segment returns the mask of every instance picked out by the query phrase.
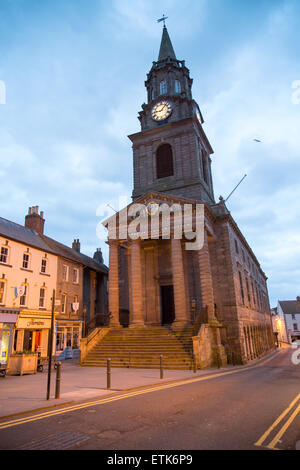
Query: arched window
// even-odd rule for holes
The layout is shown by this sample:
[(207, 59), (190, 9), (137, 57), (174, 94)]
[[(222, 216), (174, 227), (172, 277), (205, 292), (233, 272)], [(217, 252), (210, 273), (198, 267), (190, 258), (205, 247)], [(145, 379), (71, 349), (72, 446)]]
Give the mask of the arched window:
[(180, 94), (181, 92), (181, 84), (179, 80), (175, 80), (175, 92), (176, 94)]
[(165, 177), (173, 176), (174, 174), (173, 155), (172, 148), (170, 144), (162, 144), (158, 149), (156, 154), (157, 176), (158, 179), (167, 178)]
[(164, 95), (167, 94), (167, 84), (165, 80), (163, 80), (162, 82), (161, 80), (160, 87), (160, 95)]

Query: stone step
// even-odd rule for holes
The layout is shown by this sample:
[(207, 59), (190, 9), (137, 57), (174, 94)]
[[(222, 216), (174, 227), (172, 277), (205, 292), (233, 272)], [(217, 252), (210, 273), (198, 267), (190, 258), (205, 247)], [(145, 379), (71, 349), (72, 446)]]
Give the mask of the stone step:
[(192, 344), (193, 328), (184, 328), (172, 329), (165, 327), (152, 327), (154, 328), (136, 329), (112, 329), (108, 333), (90, 352), (82, 365), (89, 367), (106, 367), (107, 359), (110, 358), (112, 367), (129, 368), (139, 368), (158, 369), (160, 366), (160, 357), (162, 354), (165, 368), (182, 370), (192, 368)]

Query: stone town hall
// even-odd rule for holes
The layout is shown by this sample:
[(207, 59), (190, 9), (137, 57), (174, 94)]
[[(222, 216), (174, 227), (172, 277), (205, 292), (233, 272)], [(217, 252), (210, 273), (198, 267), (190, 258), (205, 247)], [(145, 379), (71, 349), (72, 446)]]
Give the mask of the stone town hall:
[[(109, 237), (110, 258), (109, 267), (109, 295), (110, 327), (97, 331), (91, 343), (92, 347), (83, 351), (82, 360), (83, 365), (103, 365), (106, 358), (111, 356), (113, 365), (120, 367), (157, 367), (160, 354), (164, 356), (166, 368), (191, 368), (195, 357), (198, 367), (202, 368), (221, 363), (246, 363), (269, 352), (274, 346), (266, 278), (257, 259), (222, 200), (215, 202), (211, 166), (213, 150), (203, 129), (204, 121), (199, 107), (192, 95), (192, 80), (185, 62), (177, 59), (166, 27), (164, 26), (158, 61), (154, 62), (145, 82), (148, 98), (139, 115), (141, 131), (129, 137), (133, 145), (134, 186), (133, 193), (133, 203), (178, 205), (204, 203), (205, 224), (204, 247), (199, 251), (189, 251), (184, 248), (186, 240), (177, 238), (165, 239), (161, 232), (156, 239), (143, 239), (133, 240), (129, 237)], [(114, 218), (121, 221), (121, 212)]]

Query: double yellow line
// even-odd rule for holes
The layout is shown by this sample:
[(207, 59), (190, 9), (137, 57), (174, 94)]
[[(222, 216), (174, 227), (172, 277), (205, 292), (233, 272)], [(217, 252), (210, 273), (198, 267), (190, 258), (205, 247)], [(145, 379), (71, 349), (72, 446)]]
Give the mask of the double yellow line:
[(280, 428), (275, 436), (271, 441), (266, 447), (273, 450), (279, 450), (275, 448), (275, 447), (280, 439), (285, 433), (289, 427), (293, 422), (299, 413), (300, 411), (300, 393), (290, 404), (284, 411), (277, 419), (268, 429), (254, 445), (261, 447), (265, 442), (271, 433), (282, 423), (289, 413), (294, 409), (294, 410), (287, 420), (285, 421), (284, 425)]
[(90, 402), (85, 402), (63, 408), (45, 412), (31, 416), (11, 420), (3, 422), (0, 421), (0, 430), (1, 430), (37, 421), (59, 415), (88, 408), (113, 402), (136, 396), (167, 389), (198, 382), (205, 381), (220, 377), (234, 374), (244, 372), (262, 365), (274, 358), (274, 356), (268, 358), (257, 365), (247, 367), (226, 372), (221, 372), (206, 376), (194, 378), (195, 379), (187, 379), (170, 383), (166, 383), (161, 385), (151, 386), (148, 388), (130, 391), (120, 395), (116, 395)]

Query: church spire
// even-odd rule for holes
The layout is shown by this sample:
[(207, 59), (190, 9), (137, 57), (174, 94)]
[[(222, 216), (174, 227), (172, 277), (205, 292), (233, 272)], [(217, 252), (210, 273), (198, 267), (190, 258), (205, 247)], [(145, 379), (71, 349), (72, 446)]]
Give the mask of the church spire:
[(164, 25), (160, 49), (158, 61), (166, 60), (169, 56), (171, 59), (177, 60), (176, 57), (172, 44), (171, 40), (168, 33), (166, 26)]

